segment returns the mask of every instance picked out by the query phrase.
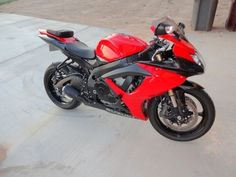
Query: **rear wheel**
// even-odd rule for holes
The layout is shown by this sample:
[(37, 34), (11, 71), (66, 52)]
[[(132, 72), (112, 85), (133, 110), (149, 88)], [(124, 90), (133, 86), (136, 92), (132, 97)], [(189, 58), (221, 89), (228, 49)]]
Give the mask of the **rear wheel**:
[(81, 102), (75, 99), (69, 97), (64, 94), (63, 89), (64, 88), (59, 88), (55, 87), (55, 84), (59, 82), (62, 79), (68, 74), (69, 74), (70, 70), (68, 67), (63, 67), (62, 69), (58, 70), (56, 70), (56, 68), (60, 63), (61, 62), (57, 62), (50, 65), (47, 69), (44, 75), (44, 84), (47, 94), (53, 103), (61, 108), (66, 109), (73, 109), (77, 107), (81, 104)]
[(149, 115), (150, 121), (153, 127), (162, 135), (170, 139), (178, 141), (188, 141), (196, 139), (202, 136), (209, 131), (214, 122), (215, 116), (215, 108), (213, 102), (209, 96), (204, 90), (200, 89), (192, 89), (190, 90), (184, 90), (185, 108), (187, 108), (182, 110), (186, 116), (173, 114), (171, 106), (168, 106), (168, 104), (163, 104), (165, 97), (160, 98), (156, 98), (151, 102), (149, 111)]

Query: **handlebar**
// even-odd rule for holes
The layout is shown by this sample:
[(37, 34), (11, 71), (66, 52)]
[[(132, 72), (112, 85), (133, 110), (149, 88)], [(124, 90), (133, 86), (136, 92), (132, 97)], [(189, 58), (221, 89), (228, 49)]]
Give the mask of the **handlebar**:
[(142, 57), (147, 53), (152, 50), (156, 50), (156, 53), (165, 51), (169, 47), (169, 43), (165, 43), (164, 45), (159, 45), (155, 42), (153, 42), (153, 43), (149, 45), (146, 49), (139, 53), (138, 56), (140, 59)]

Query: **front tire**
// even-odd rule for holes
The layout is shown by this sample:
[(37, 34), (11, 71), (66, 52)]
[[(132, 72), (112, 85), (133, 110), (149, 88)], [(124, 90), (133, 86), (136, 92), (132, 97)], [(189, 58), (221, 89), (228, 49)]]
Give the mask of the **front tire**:
[(209, 131), (213, 124), (215, 119), (215, 109), (214, 104), (210, 97), (204, 90), (200, 89), (192, 89), (188, 90), (183, 91), (189, 95), (196, 98), (196, 100), (198, 100), (202, 106), (203, 111), (202, 114), (202, 118), (198, 125), (194, 128), (190, 130), (186, 131), (177, 131), (176, 129), (172, 129), (164, 124), (161, 120), (157, 110), (161, 100), (162, 99), (158, 98), (153, 99), (150, 105), (149, 110), (149, 118), (152, 125), (160, 134), (172, 140), (179, 141), (190, 141), (199, 138)]
[[(44, 86), (47, 94), (53, 103), (59, 107), (63, 109), (74, 109), (80, 105), (81, 103), (80, 101), (71, 98), (69, 101), (65, 101), (62, 94), (59, 93), (62, 93), (62, 90), (55, 91), (54, 84), (52, 80), (55, 75), (57, 71), (56, 72), (56, 67), (61, 63), (59, 62), (55, 62), (57, 63), (52, 63), (47, 69), (44, 75)], [(63, 74), (68, 74), (69, 72), (69, 68), (67, 67), (65, 67), (63, 68), (59, 71), (65, 73)]]

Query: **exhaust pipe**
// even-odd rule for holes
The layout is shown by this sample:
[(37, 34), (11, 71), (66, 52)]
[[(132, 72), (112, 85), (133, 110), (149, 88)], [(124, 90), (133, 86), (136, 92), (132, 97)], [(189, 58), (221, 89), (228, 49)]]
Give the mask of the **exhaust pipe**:
[(84, 100), (81, 96), (79, 91), (72, 86), (70, 85), (65, 85), (67, 86), (63, 87), (63, 91), (65, 94), (66, 95), (71, 98), (78, 99), (78, 100), (83, 102)]

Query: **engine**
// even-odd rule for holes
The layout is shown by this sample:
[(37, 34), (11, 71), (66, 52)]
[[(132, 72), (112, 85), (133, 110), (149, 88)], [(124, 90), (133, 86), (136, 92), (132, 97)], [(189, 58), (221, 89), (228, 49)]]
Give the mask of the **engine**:
[[(140, 85), (144, 78), (141, 76), (125, 76), (127, 77), (122, 77), (114, 79), (113, 80), (116, 84), (117, 85), (123, 90), (127, 93), (131, 93), (132, 92)], [(99, 99), (102, 100), (100, 101), (107, 104), (112, 103), (116, 103), (118, 99), (115, 94), (108, 86), (105, 82), (101, 81), (96, 81), (95, 85), (95, 89)]]
[(113, 80), (120, 88), (128, 93), (130, 93), (134, 91), (142, 82), (144, 78), (143, 76), (127, 76), (125, 77), (117, 78)]
[(114, 94), (109, 88), (103, 81), (97, 81), (95, 84), (95, 89), (99, 98), (101, 101), (101, 102), (105, 103), (109, 102), (110, 103), (114, 103), (118, 100), (117, 99)]

